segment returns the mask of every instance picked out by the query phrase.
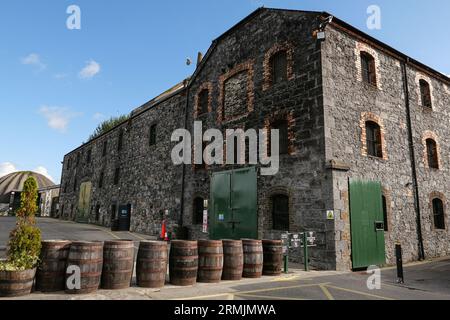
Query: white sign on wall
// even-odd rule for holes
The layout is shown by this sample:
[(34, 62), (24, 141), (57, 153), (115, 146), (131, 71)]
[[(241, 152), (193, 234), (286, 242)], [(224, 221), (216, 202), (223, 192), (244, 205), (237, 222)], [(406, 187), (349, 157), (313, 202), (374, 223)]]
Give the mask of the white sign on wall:
[(208, 231), (208, 210), (204, 210), (203, 213), (203, 233), (207, 233)]

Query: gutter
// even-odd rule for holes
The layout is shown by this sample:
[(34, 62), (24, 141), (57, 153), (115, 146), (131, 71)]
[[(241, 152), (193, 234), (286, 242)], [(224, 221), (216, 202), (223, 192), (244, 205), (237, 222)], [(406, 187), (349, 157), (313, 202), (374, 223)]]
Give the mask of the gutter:
[[(179, 222), (179, 227), (180, 229), (183, 225), (184, 203), (185, 205), (184, 197), (185, 191), (186, 169), (186, 164), (182, 164), (182, 178), (181, 191), (180, 208)], [(190, 81), (185, 79), (184, 86), (186, 89), (186, 97), (184, 125), (184, 129), (186, 129), (187, 131), (188, 113), (189, 103), (190, 85)]]
[(407, 70), (407, 66), (410, 62), (410, 58), (406, 58), (406, 60), (402, 62), (403, 82), (404, 86), (405, 102), (406, 112), (408, 131), (408, 138), (410, 153), (411, 166), (413, 183), (414, 193), (414, 203), (416, 214), (416, 224), (418, 240), (418, 252), (419, 260), (425, 260), (425, 255), (423, 241), (421, 219), (420, 203), (419, 194), (417, 175), (417, 170), (415, 158), (413, 135), (411, 116), (409, 88)]

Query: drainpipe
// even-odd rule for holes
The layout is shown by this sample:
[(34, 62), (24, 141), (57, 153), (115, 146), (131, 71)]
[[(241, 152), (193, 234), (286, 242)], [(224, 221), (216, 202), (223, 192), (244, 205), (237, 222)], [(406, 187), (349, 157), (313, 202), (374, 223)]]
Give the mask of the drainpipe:
[(406, 58), (406, 61), (402, 62), (402, 67), (404, 82), (403, 80), (404, 86), (405, 102), (408, 131), (408, 135), (410, 154), (411, 166), (413, 182), (414, 194), (414, 202), (416, 213), (417, 234), (418, 238), (418, 252), (419, 260), (424, 260), (425, 256), (423, 244), (421, 221), (420, 202), (416, 166), (412, 126), (410, 105), (409, 86), (408, 82), (407, 67), (409, 63), (409, 58)]
[[(185, 183), (186, 169), (186, 164), (182, 164), (182, 174), (181, 193), (180, 206), (179, 227), (180, 229), (183, 225), (183, 221), (184, 203)], [(185, 110), (184, 129), (187, 129), (188, 116), (189, 98), (190, 89), (189, 80), (185, 80), (184, 86), (185, 84), (186, 88), (186, 97)]]

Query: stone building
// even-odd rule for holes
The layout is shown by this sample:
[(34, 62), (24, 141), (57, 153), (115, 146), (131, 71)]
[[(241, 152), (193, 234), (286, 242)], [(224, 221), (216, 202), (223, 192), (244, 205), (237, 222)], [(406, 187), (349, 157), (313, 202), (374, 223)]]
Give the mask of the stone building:
[[(317, 246), (311, 250), (311, 263), (318, 268), (343, 270), (356, 269), (373, 264), (393, 264), (395, 244), (401, 244), (405, 261), (450, 254), (447, 205), (450, 194), (446, 187), (450, 166), (448, 113), (450, 82), (449, 78), (326, 13), (260, 8), (214, 41), (192, 76), (155, 99), (132, 111), (130, 118), (110, 131), (67, 154), (64, 159), (61, 187), (61, 217), (157, 235), (165, 218), (171, 231), (178, 237), (201, 238), (241, 237), (279, 238), (282, 232), (316, 231)], [(171, 141), (172, 132), (181, 127), (194, 132), (194, 121), (202, 121), (204, 129), (278, 129), (280, 134), (280, 170), (275, 176), (260, 175), (262, 165), (173, 165), (171, 151), (177, 143)], [(209, 200), (209, 233), (202, 233), (204, 200)], [(246, 160), (250, 155), (241, 153)]]

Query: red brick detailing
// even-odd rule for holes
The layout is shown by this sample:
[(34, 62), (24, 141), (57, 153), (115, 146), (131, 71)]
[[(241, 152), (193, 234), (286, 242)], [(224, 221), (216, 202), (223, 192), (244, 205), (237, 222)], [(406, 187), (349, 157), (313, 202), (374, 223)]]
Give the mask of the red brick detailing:
[(208, 90), (208, 112), (211, 113), (212, 111), (212, 102), (213, 84), (210, 82), (204, 82), (198, 89), (194, 99), (194, 119), (198, 118), (201, 112), (199, 104), (199, 97), (200, 93), (204, 90)]
[(439, 140), (437, 136), (434, 132), (428, 130), (424, 132), (422, 139), (422, 143), (424, 150), (423, 155), (423, 159), (425, 167), (425, 168), (433, 170), (440, 170), (435, 168), (430, 168), (428, 162), (428, 156), (427, 149), (426, 140), (431, 139), (435, 141), (436, 142), (436, 146), (438, 158), (438, 167), (442, 169), (441, 152)]
[[(254, 75), (254, 61), (253, 59), (238, 65), (236, 67), (224, 74), (219, 77), (219, 97), (218, 116), (217, 120), (218, 124), (225, 122), (233, 121), (244, 117), (254, 111), (254, 81), (253, 83)], [(243, 71), (248, 71), (247, 90), (247, 106), (248, 112), (233, 118), (224, 118), (224, 110), (225, 88), (225, 82), (229, 79)]]
[(373, 85), (373, 87), (382, 90), (381, 75), (380, 59), (379, 58), (378, 52), (367, 44), (365, 43), (360, 42), (356, 42), (355, 53), (356, 58), (355, 63), (356, 65), (357, 75), (356, 77), (359, 82), (362, 82), (362, 76), (361, 53), (365, 52), (371, 55), (374, 59), (375, 63), (376, 81), (376, 85)]
[(272, 83), (272, 70), (270, 61), (273, 56), (277, 53), (281, 51), (286, 51), (287, 55), (287, 76), (289, 81), (294, 78), (293, 65), (294, 46), (288, 42), (283, 42), (285, 43), (276, 44), (266, 52), (265, 57), (263, 63), (264, 72), (263, 74), (264, 78), (263, 91), (267, 90), (271, 87)]
[[(269, 146), (270, 131), (273, 123), (280, 120), (287, 120), (288, 128), (288, 139), (289, 143), (288, 148), (288, 155), (296, 155), (295, 144), (295, 126), (296, 122), (292, 111), (276, 111), (265, 118), (264, 127), (267, 131), (267, 135), (265, 138), (265, 146)], [(265, 152), (262, 157), (267, 158), (267, 147)]]
[(366, 123), (367, 121), (371, 121), (377, 123), (380, 127), (381, 138), (382, 148), (382, 154), (383, 152), (382, 159), (384, 160), (388, 160), (388, 156), (387, 152), (385, 134), (385, 130), (382, 119), (378, 116), (370, 112), (363, 112), (361, 115), (360, 125), (361, 131), (361, 146), (362, 144), (361, 153), (364, 156), (368, 156), (367, 145), (366, 127)]

